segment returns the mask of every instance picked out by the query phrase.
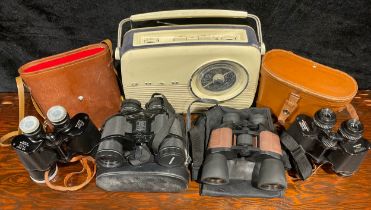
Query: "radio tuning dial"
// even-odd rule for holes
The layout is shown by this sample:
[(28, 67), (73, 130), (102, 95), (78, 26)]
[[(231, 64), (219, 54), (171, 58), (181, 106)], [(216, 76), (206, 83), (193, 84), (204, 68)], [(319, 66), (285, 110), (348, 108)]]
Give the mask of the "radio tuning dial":
[(197, 97), (202, 98), (210, 98), (222, 101), (228, 100), (240, 94), (244, 90), (247, 85), (248, 81), (248, 75), (246, 70), (240, 65), (234, 62), (230, 61), (216, 61), (205, 65), (199, 68), (192, 77), (191, 82), (191, 90)]

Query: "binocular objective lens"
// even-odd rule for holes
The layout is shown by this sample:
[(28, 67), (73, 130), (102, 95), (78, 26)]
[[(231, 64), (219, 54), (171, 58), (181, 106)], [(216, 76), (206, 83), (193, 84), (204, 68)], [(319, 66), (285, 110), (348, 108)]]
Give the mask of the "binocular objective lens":
[(100, 143), (96, 154), (96, 158), (97, 164), (103, 167), (108, 168), (115, 168), (121, 166), (123, 163), (124, 158), (123, 153), (123, 148), (121, 143), (115, 140), (106, 140)]
[[(40, 184), (45, 183), (45, 176), (44, 178), (45, 171), (38, 171), (34, 170), (36, 171), (29, 171), (29, 173), (31, 180), (35, 182)], [(55, 178), (58, 172), (58, 168), (56, 164), (52, 166), (49, 171), (49, 181)]]
[(266, 159), (262, 160), (260, 168), (259, 175), (257, 179), (257, 187), (263, 190), (272, 191), (280, 191), (286, 188), (286, 183), (285, 170), (282, 161), (278, 159), (268, 158), (270, 159)]
[(120, 165), (120, 161), (113, 155), (102, 155), (98, 157), (97, 158), (98, 163), (99, 161), (99, 165), (100, 165), (106, 168), (114, 168), (119, 166)]
[(174, 167), (179, 166), (184, 164), (186, 159), (185, 148), (185, 147), (182, 140), (178, 139), (179, 138), (169, 137), (171, 138), (166, 138), (160, 146), (159, 150), (158, 161), (160, 165), (168, 167)]
[(226, 183), (227, 181), (224, 179), (216, 177), (209, 177), (203, 180), (205, 183), (206, 183), (214, 185), (221, 185)]
[(38, 130), (39, 126), (40, 126), (40, 122), (39, 121), (36, 117), (32, 116), (28, 116), (24, 118), (20, 121), (19, 127), (21, 131), (25, 134), (30, 134)]
[(207, 156), (204, 162), (202, 171), (201, 180), (202, 183), (214, 185), (223, 185), (228, 183), (229, 181), (229, 175), (227, 161), (226, 157), (222, 154), (216, 153), (212, 153), (208, 155)]
[(284, 189), (285, 187), (283, 185), (277, 184), (265, 184), (260, 186), (261, 188), (261, 189), (269, 191), (280, 191)]

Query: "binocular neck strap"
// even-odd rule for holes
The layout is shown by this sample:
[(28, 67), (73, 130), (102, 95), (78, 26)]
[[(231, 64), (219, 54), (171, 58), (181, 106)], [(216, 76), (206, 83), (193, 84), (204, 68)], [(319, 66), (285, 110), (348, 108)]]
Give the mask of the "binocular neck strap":
[(284, 132), (281, 135), (281, 142), (284, 147), (289, 154), (293, 159), (293, 165), (296, 171), (296, 172), (300, 179), (304, 180), (311, 176), (313, 171), (312, 170), (312, 166), (307, 157), (306, 156), (305, 152), (301, 145), (298, 144), (288, 133)]
[(191, 103), (188, 107), (186, 117), (186, 128), (187, 134), (190, 129), (191, 127), (191, 106), (195, 103), (201, 103), (210, 104), (219, 105), (219, 101), (218, 101), (214, 99), (201, 98), (197, 99), (191, 102)]
[[(83, 167), (83, 169), (79, 172), (73, 172), (66, 175), (64, 179), (64, 186), (60, 186), (52, 184), (49, 180), (49, 171), (45, 171), (44, 178), (48, 187), (54, 190), (61, 191), (75, 191), (80, 189), (84, 187), (92, 180), (95, 175), (96, 171), (96, 166), (94, 158), (93, 158), (89, 156), (78, 156), (73, 158), (70, 162), (74, 162), (79, 161)], [(68, 186), (68, 183), (71, 178), (75, 175), (81, 174), (83, 173), (86, 172), (87, 174), (86, 178), (84, 182), (78, 185), (74, 186)], [(94, 166), (93, 171), (90, 167), (88, 161), (89, 161), (94, 164)]]
[[(189, 106), (188, 107), (186, 115), (186, 134), (185, 138), (186, 148), (189, 149), (189, 137), (191, 130), (191, 108), (194, 103), (201, 103), (218, 105), (219, 101), (212, 99), (204, 99), (200, 98), (191, 102)], [(200, 166), (203, 160), (204, 147), (205, 143), (204, 141), (199, 141), (199, 138), (195, 138), (198, 139), (191, 143), (192, 148), (193, 158), (193, 164), (196, 165)], [(191, 161), (190, 156), (187, 157), (189, 163)]]
[(154, 97), (157, 95), (159, 95), (161, 96), (163, 100), (164, 106), (169, 117), (169, 119), (166, 123), (161, 129), (154, 137), (152, 143), (152, 148), (155, 153), (157, 153), (160, 145), (163, 139), (169, 134), (171, 127), (173, 124), (176, 116), (175, 115), (175, 111), (174, 109), (168, 101), (166, 97), (163, 94), (155, 93), (151, 96)]

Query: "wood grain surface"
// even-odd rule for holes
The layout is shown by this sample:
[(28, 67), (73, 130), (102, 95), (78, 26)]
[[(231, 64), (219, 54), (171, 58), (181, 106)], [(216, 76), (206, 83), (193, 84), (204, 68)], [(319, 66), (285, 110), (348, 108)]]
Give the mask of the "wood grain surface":
[[(266, 199), (250, 198), (217, 197), (199, 196), (198, 184), (192, 181), (187, 191), (180, 193), (142, 193), (106, 192), (97, 188), (94, 181), (80, 191), (74, 192), (60, 192), (54, 191), (41, 184), (36, 184), (31, 181), (26, 171), (18, 160), (14, 151), (9, 148), (0, 148), (0, 209), (112, 209), (220, 209), (347, 209), (371, 209), (371, 154), (367, 156), (357, 173), (351, 177), (345, 178), (332, 174), (321, 168), (308, 181), (294, 181), (292, 177), (288, 177), (288, 188), (283, 198)], [(16, 129), (18, 122), (18, 105), (16, 93), (0, 93), (0, 135)], [(365, 127), (365, 138), (371, 139), (371, 91), (359, 91), (353, 102)], [(61, 167), (61, 173), (55, 178), (59, 184), (65, 172), (78, 171), (81, 167), (77, 164), (67, 167)], [(36, 115), (28, 96), (26, 113)], [(342, 113), (338, 121), (345, 119), (346, 115)]]

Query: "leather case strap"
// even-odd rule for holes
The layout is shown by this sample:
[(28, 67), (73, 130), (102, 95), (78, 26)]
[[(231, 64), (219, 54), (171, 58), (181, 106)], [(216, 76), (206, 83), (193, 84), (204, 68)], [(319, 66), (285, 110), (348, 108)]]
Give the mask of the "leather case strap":
[[(24, 118), (25, 116), (25, 100), (24, 85), (23, 81), (21, 77), (16, 77), (16, 83), (18, 92), (19, 114), (19, 118), (18, 122)], [(3, 143), (9, 140), (13, 137), (20, 134), (20, 130), (18, 129), (17, 131), (13, 131), (6, 134), (0, 138), (0, 146), (3, 147), (7, 147), (11, 145), (8, 143)], [(31, 95), (31, 97), (32, 103), (39, 115), (45, 119), (45, 117), (41, 111), (41, 110), (36, 102), (33, 98)]]
[(354, 119), (360, 120), (359, 119), (359, 117), (357, 113), (355, 108), (354, 107), (351, 103), (350, 103), (346, 105), (346, 110), (351, 118)]
[(113, 52), (112, 43), (109, 39), (104, 39), (106, 40), (101, 41), (101, 43), (106, 44), (108, 47), (111, 55), (112, 57)]
[(294, 93), (290, 93), (288, 100), (287, 98), (282, 108), (278, 117), (278, 120), (280, 124), (284, 125), (286, 120), (292, 113), (297, 107), (300, 97), (298, 94)]
[[(22, 80), (20, 77), (16, 77), (16, 83), (18, 91), (18, 95), (19, 111), (19, 121), (24, 118), (25, 112), (25, 104), (24, 89), (24, 85)], [(0, 146), (2, 147), (6, 147), (11, 145), (8, 143), (4, 143), (13, 137), (19, 134), (20, 132), (18, 128), (18, 131), (13, 131), (6, 134), (0, 138)]]
[(311, 176), (313, 171), (312, 170), (312, 166), (310, 162), (306, 156), (305, 152), (301, 145), (298, 144), (290, 135), (285, 132), (284, 131), (281, 135), (281, 142), (291, 158), (293, 159), (293, 166), (296, 171), (296, 172), (300, 179), (304, 180)]
[[(73, 162), (80, 161), (81, 164), (83, 168), (80, 172), (73, 172), (66, 175), (64, 179), (64, 186), (55, 185), (50, 182), (49, 179), (49, 171), (46, 171), (44, 175), (45, 180), (48, 187), (54, 190), (61, 191), (76, 191), (84, 187), (92, 180), (95, 175), (96, 171), (96, 166), (95, 161), (92, 157), (88, 156), (78, 156), (73, 158), (70, 162)], [(78, 175), (83, 173), (86, 172), (86, 177), (85, 181), (78, 185), (74, 186), (68, 186), (69, 181), (73, 176)], [(89, 166), (89, 161), (94, 164), (93, 169)]]

